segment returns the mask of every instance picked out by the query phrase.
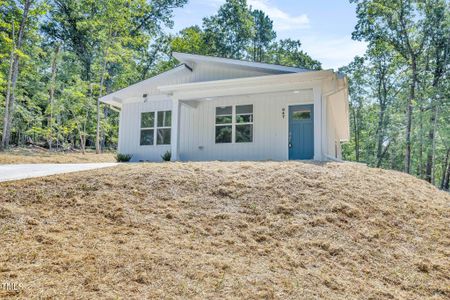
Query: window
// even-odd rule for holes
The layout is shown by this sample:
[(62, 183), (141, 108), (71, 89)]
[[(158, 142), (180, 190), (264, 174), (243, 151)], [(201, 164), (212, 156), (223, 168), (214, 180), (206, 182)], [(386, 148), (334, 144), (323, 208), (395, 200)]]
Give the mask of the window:
[(232, 143), (232, 106), (227, 106), (225, 107), (216, 107), (216, 119), (215, 123), (216, 125), (215, 129), (216, 143)]
[(154, 112), (143, 112), (145, 113), (141, 113), (141, 124), (140, 141), (140, 145), (153, 145), (154, 143)]
[(295, 120), (307, 120), (311, 119), (311, 111), (309, 110), (301, 110), (299, 111), (294, 111), (292, 114), (292, 119)]
[(157, 144), (160, 145), (167, 145), (171, 143), (171, 111), (159, 111), (157, 114)]
[(233, 142), (238, 143), (253, 142), (253, 105), (239, 105), (234, 107), (232, 106), (216, 107), (215, 134), (216, 143), (231, 143)]
[(236, 106), (236, 110), (235, 141), (236, 143), (253, 142), (253, 105), (243, 105), (241, 106)]
[[(171, 143), (171, 111), (161, 111), (157, 112), (147, 112), (141, 113), (141, 121), (140, 144), (142, 146), (155, 145), (155, 141), (157, 145), (167, 145)], [(156, 113), (156, 119), (154, 118)]]

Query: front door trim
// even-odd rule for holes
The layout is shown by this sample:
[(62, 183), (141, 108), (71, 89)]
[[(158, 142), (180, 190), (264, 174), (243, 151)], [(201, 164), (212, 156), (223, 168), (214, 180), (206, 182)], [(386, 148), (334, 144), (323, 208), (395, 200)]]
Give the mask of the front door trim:
[[(314, 159), (315, 155), (315, 141), (316, 137), (314, 136), (315, 134), (315, 107), (314, 103), (293, 103), (288, 105), (287, 114), (287, 154), (288, 160), (305, 160)], [(289, 136), (291, 133), (291, 118), (292, 114), (291, 112), (294, 107), (300, 107), (311, 110), (311, 120), (312, 128), (311, 132), (312, 136), (310, 142), (311, 144), (312, 142), (312, 154), (308, 155), (308, 157), (300, 158), (296, 158), (292, 156), (295, 156), (291, 154), (291, 148), (289, 145), (291, 141)]]

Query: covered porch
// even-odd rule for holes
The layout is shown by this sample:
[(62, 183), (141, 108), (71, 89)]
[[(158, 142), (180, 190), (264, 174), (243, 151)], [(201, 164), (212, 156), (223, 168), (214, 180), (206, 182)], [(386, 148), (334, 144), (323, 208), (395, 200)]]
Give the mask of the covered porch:
[[(289, 159), (288, 150), (288, 120), (289, 106), (296, 104), (311, 104), (314, 108), (314, 154), (313, 159), (318, 161), (330, 159), (330, 155), (336, 151), (334, 142), (330, 142), (329, 138), (331, 130), (334, 139), (345, 140), (345, 127), (349, 125), (345, 120), (341, 121), (338, 129), (327, 125), (327, 120), (333, 113), (337, 119), (347, 104), (346, 95), (346, 80), (329, 70), (270, 76), (263, 76), (247, 78), (162, 86), (158, 89), (171, 98), (172, 105), (171, 150), (173, 160), (196, 160), (200, 157), (214, 159), (213, 152), (224, 151), (223, 157), (228, 160), (234, 160), (233, 155), (225, 155), (231, 151), (240, 155), (239, 161), (246, 158), (246, 152), (252, 151), (254, 159), (281, 160)], [(213, 107), (218, 106), (235, 105), (248, 104), (254, 105), (255, 118), (254, 131), (255, 139), (252, 144), (240, 144), (220, 145), (208, 144), (208, 140), (213, 140), (214, 112)], [(199, 117), (204, 119), (202, 124), (194, 124)], [(327, 109), (327, 102), (333, 99), (333, 103)], [(272, 142), (277, 145), (267, 145)], [(270, 147), (274, 149), (262, 149)]]

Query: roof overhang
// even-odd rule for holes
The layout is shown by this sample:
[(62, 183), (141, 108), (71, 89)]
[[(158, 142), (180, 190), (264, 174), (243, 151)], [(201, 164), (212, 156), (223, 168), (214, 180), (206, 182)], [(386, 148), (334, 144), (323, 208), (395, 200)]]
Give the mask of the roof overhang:
[(192, 54), (176, 52), (172, 52), (172, 56), (182, 63), (192, 66), (199, 63), (220, 64), (232, 66), (236, 68), (252, 69), (271, 72), (276, 73), (292, 73), (305, 72), (309, 71), (308, 69), (295, 67), (283, 66), (279, 65), (256, 62), (247, 61), (234, 59), (209, 56)]
[(193, 70), (184, 64), (182, 64), (172, 69), (158, 75), (129, 86), (125, 88), (119, 90), (115, 92), (104, 96), (100, 98), (101, 102), (117, 107), (121, 108), (124, 100), (134, 97), (137, 95), (141, 97), (146, 91), (149, 87), (156, 84), (160, 81), (178, 72), (187, 71), (191, 72)]
[(272, 75), (223, 80), (202, 82), (190, 83), (173, 85), (159, 86), (158, 89), (163, 93), (171, 96), (180, 100), (195, 100), (223, 96), (252, 94), (276, 92), (282, 91), (297, 90), (305, 88), (311, 88), (315, 82), (319, 82), (327, 78), (331, 78), (336, 74), (331, 70), (325, 70), (323, 71), (312, 71), (292, 74)]

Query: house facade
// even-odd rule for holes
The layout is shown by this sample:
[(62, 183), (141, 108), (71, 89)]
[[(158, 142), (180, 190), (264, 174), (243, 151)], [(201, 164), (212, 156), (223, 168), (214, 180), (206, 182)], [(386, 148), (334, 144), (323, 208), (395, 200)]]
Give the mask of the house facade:
[(161, 155), (170, 150), (172, 160), (191, 161), (203, 161), (220, 160), (229, 161), (252, 160), (339, 160), (341, 156), (341, 144), (349, 139), (348, 87), (345, 77), (331, 70), (315, 71), (298, 68), (181, 53), (173, 53), (180, 65), (166, 72), (105, 96), (99, 100), (120, 110), (119, 139), (118, 152), (132, 155), (132, 161), (161, 161)]

